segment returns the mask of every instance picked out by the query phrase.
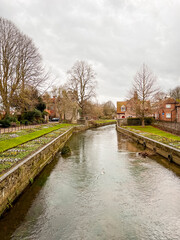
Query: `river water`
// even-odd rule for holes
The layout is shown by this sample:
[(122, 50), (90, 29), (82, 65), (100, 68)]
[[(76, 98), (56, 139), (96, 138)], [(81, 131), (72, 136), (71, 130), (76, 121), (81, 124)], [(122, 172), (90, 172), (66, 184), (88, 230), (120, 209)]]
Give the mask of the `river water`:
[(99, 128), (76, 134), (72, 137), (68, 143), (72, 151), (72, 155), (67, 158), (62, 158), (59, 153), (53, 162), (47, 166), (43, 172), (37, 177), (32, 186), (30, 186), (14, 205), (14, 206), (0, 221), (0, 240), (8, 239), (59, 240), (144, 240), (167, 240), (180, 239), (180, 173), (178, 168), (170, 166), (164, 166), (164, 162), (160, 158), (154, 159), (140, 157), (138, 153), (142, 149), (138, 149), (136, 145), (117, 132), (114, 125)]

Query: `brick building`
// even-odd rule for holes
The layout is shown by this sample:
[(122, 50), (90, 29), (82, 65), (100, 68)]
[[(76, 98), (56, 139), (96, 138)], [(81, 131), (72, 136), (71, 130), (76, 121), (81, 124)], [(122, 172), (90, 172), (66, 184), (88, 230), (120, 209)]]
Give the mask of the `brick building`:
[[(130, 99), (126, 101), (118, 102), (117, 103), (117, 119), (128, 118), (133, 118), (141, 116), (142, 108), (142, 103), (138, 98), (137, 92), (135, 92), (133, 98)], [(151, 108), (150, 101), (146, 101), (145, 104), (145, 112), (146, 116), (152, 117), (150, 116), (152, 116), (151, 112)]]
[(166, 98), (166, 99), (159, 102), (158, 106), (155, 112), (155, 119), (157, 120), (171, 122), (180, 122), (180, 104), (173, 98)]

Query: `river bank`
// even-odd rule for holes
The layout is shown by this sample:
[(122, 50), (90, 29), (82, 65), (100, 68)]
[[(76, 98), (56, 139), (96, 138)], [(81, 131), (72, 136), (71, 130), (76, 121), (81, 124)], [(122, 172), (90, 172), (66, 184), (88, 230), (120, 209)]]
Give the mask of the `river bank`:
[(163, 157), (158, 156), (158, 162), (150, 157), (143, 158), (138, 154), (142, 147), (134, 142), (123, 134), (117, 132), (114, 125), (104, 127), (94, 128), (80, 132), (72, 135), (67, 144), (72, 150), (72, 155), (64, 159), (59, 152), (51, 163), (47, 165), (34, 181), (18, 199), (11, 210), (0, 219), (0, 239), (3, 240), (31, 239), (36, 240), (43, 240), (47, 239), (55, 240), (59, 239), (64, 240), (95, 240), (124, 239), (143, 240), (166, 239), (177, 240), (180, 236), (180, 231), (179, 227), (180, 221), (179, 217), (180, 213), (179, 203), (180, 195), (180, 174), (173, 169), (171, 170), (160, 163)]
[(179, 149), (168, 145), (161, 142), (155, 140), (151, 138), (141, 135), (140, 134), (129, 129), (124, 128), (117, 125), (117, 131), (122, 133), (133, 139), (137, 144), (141, 144), (145, 147), (143, 148), (146, 149), (146, 147), (152, 150), (156, 155), (156, 153), (166, 158), (168, 161), (173, 162), (180, 166), (180, 151)]
[[(15, 164), (9, 169), (0, 176), (0, 217), (6, 209), (11, 208), (13, 202), (24, 190), (28, 185), (33, 183), (34, 179), (42, 170), (46, 165), (52, 161), (56, 153), (61, 150), (69, 138), (72, 136), (73, 132), (84, 131), (95, 126), (87, 125), (83, 126), (83, 125), (75, 126), (70, 127), (64, 132), (59, 133), (59, 136), (54, 138), (49, 142), (41, 142), (41, 147), (30, 155), (20, 161)], [(95, 127), (113, 124), (109, 122), (100, 123)], [(28, 144), (32, 145), (30, 141)]]

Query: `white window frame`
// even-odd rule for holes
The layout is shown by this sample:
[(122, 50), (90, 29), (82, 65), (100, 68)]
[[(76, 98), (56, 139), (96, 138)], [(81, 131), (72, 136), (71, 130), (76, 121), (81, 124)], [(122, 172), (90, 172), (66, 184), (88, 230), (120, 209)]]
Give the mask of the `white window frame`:
[(169, 108), (167, 109), (171, 108), (171, 104), (166, 104), (166, 108)]
[(166, 118), (170, 119), (171, 117), (171, 113), (166, 113)]
[(123, 104), (121, 107), (121, 112), (125, 112), (126, 110), (125, 106)]

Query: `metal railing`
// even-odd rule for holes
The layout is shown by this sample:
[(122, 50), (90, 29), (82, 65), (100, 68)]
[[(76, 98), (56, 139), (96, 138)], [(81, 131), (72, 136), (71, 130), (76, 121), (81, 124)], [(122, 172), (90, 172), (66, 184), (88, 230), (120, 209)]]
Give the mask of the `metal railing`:
[(25, 126), (27, 125), (22, 125), (14, 127), (2, 128), (0, 128), (0, 134), (7, 133), (15, 132), (25, 129), (29, 129), (38, 127), (42, 125), (46, 125), (48, 123), (43, 123), (45, 124), (41, 124), (29, 125)]

